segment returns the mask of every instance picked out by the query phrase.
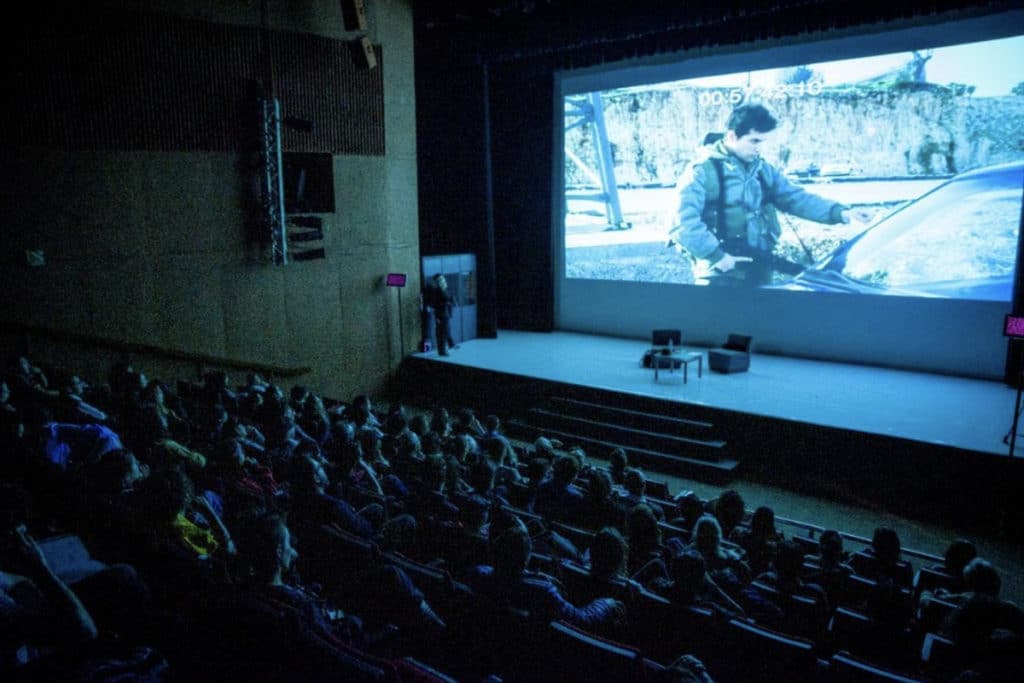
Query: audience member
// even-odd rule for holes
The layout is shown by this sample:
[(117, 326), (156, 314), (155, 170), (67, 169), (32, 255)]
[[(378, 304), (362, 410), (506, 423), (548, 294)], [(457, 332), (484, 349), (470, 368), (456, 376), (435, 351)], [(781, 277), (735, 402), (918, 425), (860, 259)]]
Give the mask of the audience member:
[(833, 529), (823, 531), (819, 539), (819, 553), (808, 558), (809, 568), (805, 565), (803, 576), (807, 582), (819, 585), (824, 589), (830, 605), (835, 606), (843, 604), (846, 598), (846, 587), (849, 576), (853, 573), (853, 569), (846, 561), (846, 555), (843, 550), (843, 540), (839, 533)]
[(380, 504), (372, 503), (358, 512), (347, 501), (325, 493), (330, 481), (321, 463), (309, 457), (296, 457), (293, 464), (291, 486), (291, 513), (294, 521), (304, 529), (316, 529), (325, 524), (334, 524), (344, 530), (364, 538), (372, 538), (377, 530), (384, 524), (385, 510)]
[(743, 589), (751, 581), (751, 573), (749, 568), (736, 551), (722, 546), (722, 531), (716, 516), (704, 515), (698, 519), (691, 535), (691, 546), (704, 557), (708, 572), (714, 581), (734, 599), (738, 599)]
[(888, 527), (878, 527), (874, 530), (871, 545), (863, 551), (854, 554), (849, 562), (857, 574), (878, 582), (886, 581), (902, 587), (910, 587), (913, 579), (913, 571), (909, 563), (901, 562), (901, 543), (896, 531)]
[(609, 461), (608, 471), (614, 485), (623, 485), (624, 481), (625, 472), (629, 464), (628, 457), (625, 450), (621, 447), (615, 447), (610, 452), (608, 457)]
[(714, 506), (714, 515), (718, 522), (723, 538), (731, 538), (734, 531), (745, 519), (745, 504), (741, 494), (732, 488), (723, 492), (716, 500)]
[(575, 483), (580, 471), (580, 465), (577, 458), (567, 455), (557, 457), (552, 466), (552, 476), (538, 487), (534, 508), (537, 513), (559, 520), (573, 521), (578, 519), (583, 506), (583, 492)]
[(963, 572), (966, 592), (955, 598), (957, 607), (942, 626), (940, 631), (953, 639), (970, 669), (987, 674), (994, 680), (996, 674), (1004, 675), (1011, 670), (1019, 673), (1019, 669), (1008, 669), (1005, 667), (1021, 663), (1021, 647), (1024, 636), (1024, 612), (1014, 603), (1000, 599), (1001, 579), (995, 568), (985, 559), (977, 557), (968, 563)]
[(532, 551), (531, 539), (525, 527), (521, 523), (494, 536), (490, 540), (493, 566), (477, 565), (469, 577), (470, 586), (477, 592), (499, 606), (507, 606), (526, 611), (534, 622), (542, 624), (561, 619), (586, 629), (597, 631), (624, 618), (625, 607), (620, 601), (609, 598), (598, 598), (581, 607), (575, 606), (566, 599), (550, 577), (526, 570)]
[(672, 513), (671, 525), (677, 527), (689, 530), (693, 528), (697, 521), (705, 513), (705, 503), (694, 491), (683, 491), (674, 496), (675, 508)]
[[(796, 633), (817, 635), (823, 632), (831, 609), (824, 589), (816, 584), (805, 582), (801, 576), (804, 559), (804, 554), (800, 546), (792, 540), (780, 542), (770, 569), (757, 577), (757, 583), (765, 585), (775, 590), (783, 599), (775, 604), (782, 610), (785, 619), (784, 630)], [(800, 597), (812, 599), (814, 604), (797, 603), (785, 598)], [(766, 599), (773, 600), (774, 595), (764, 595)]]
[(589, 486), (584, 496), (580, 511), (579, 523), (589, 528), (613, 527), (621, 531), (625, 529), (626, 512), (627, 508), (619, 497), (613, 494), (611, 477), (606, 470), (596, 469), (590, 473)]
[(682, 544), (673, 539), (674, 545), (671, 546), (664, 544), (657, 517), (651, 507), (646, 504), (640, 504), (631, 509), (627, 516), (627, 524), (630, 552), (628, 570), (631, 577), (645, 586), (655, 580), (668, 578), (668, 564), (672, 555), (681, 548)]
[(680, 606), (700, 607), (710, 609), (727, 618), (741, 617), (744, 613), (743, 608), (718, 586), (706, 572), (706, 564), (702, 555), (692, 548), (685, 548), (672, 557), (669, 566), (669, 579), (654, 581), (652, 589), (666, 596), (674, 603)]
[(745, 558), (754, 576), (768, 571), (775, 557), (779, 544), (783, 539), (775, 527), (775, 519), (774, 512), (770, 507), (762, 506), (756, 509), (751, 518), (749, 527), (737, 527), (730, 538), (745, 551)]
[(646, 479), (642, 471), (636, 468), (626, 467), (623, 476), (623, 485), (624, 491), (622, 503), (626, 509), (631, 509), (640, 504), (648, 505), (659, 521), (663, 521), (665, 516), (661, 506), (649, 501), (646, 496)]

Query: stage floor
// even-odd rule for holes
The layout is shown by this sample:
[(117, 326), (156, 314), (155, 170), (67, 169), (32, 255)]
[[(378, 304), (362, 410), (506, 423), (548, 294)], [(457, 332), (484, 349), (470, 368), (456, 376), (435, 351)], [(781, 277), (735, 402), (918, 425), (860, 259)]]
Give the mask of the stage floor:
[[(854, 365), (753, 354), (749, 372), (726, 375), (708, 372), (705, 354), (703, 376), (698, 378), (696, 365), (690, 366), (688, 383), (682, 384), (682, 370), (670, 374), (663, 371), (655, 384), (652, 370), (641, 367), (640, 360), (646, 345), (642, 341), (563, 332), (537, 333), (500, 330), (496, 339), (474, 339), (463, 343), (446, 358), (432, 352), (415, 355), (422, 358), (541, 379), (634, 394), (831, 427), (836, 427), (1007, 456), (1010, 448), (1002, 442), (1011, 425), (1016, 402), (1016, 390), (1000, 382)], [(1024, 438), (1018, 437), (1016, 455), (1024, 453)], [(698, 347), (684, 347), (684, 351), (707, 351)]]

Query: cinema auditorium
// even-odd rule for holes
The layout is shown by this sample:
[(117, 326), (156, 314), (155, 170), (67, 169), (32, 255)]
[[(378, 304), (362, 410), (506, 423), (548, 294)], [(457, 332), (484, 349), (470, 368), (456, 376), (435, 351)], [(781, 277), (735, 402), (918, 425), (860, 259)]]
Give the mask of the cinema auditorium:
[(1024, 664), (1024, 566), (1020, 524), (1024, 483), (1024, 246), (1024, 10), (1016, 0), (573, 2), (566, 0), (86, 0), (24, 7), (3, 23), (2, 244), (0, 335), (0, 678), (9, 681), (169, 682), (278, 681), (519, 683), (581, 681), (676, 683), (1017, 681)]

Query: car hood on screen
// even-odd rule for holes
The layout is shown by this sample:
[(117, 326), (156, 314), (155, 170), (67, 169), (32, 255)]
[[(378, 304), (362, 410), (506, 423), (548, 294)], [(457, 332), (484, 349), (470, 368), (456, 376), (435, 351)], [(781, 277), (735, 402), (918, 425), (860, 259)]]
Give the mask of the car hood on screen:
[(944, 298), (974, 300), (1006, 301), (1006, 292), (1011, 290), (1013, 285), (1012, 278), (965, 280), (956, 280), (925, 283), (916, 288), (887, 288), (868, 285), (844, 278), (840, 279), (830, 275), (828, 269), (810, 269), (790, 280), (767, 288), (791, 291), (812, 291), (911, 297)]

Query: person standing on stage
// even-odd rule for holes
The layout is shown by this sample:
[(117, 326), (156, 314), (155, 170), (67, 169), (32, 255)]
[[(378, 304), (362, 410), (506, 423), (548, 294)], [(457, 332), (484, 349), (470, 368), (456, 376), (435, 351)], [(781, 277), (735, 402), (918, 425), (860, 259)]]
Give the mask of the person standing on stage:
[(426, 289), (424, 293), (424, 303), (434, 311), (435, 321), (435, 339), (439, 356), (448, 356), (448, 348), (458, 348), (451, 335), (450, 320), (455, 304), (454, 298), (449, 291), (445, 277), (441, 274), (435, 274), (433, 278), (433, 286)]

